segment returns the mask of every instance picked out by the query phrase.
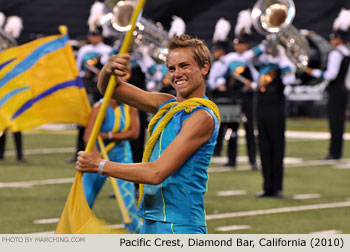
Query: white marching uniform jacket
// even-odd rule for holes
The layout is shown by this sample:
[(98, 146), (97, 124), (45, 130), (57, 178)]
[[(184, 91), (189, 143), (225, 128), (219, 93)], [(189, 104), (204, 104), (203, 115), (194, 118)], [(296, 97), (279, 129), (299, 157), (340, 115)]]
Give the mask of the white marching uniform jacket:
[(313, 69), (312, 72), (312, 76), (318, 78), (322, 78), (329, 81), (335, 80), (337, 76), (338, 76), (342, 61), (345, 55), (346, 56), (350, 56), (350, 49), (348, 48), (343, 44), (336, 47), (329, 53), (327, 65), (327, 70), (323, 71), (319, 69)]
[(247, 51), (242, 54), (240, 54), (236, 52), (232, 52), (225, 55), (224, 55), (214, 62), (211, 68), (211, 69), (208, 81), (210, 89), (213, 90), (217, 89), (220, 85), (225, 85), (226, 83), (226, 75), (229, 68), (230, 63), (235, 62), (241, 62), (247, 64), (248, 67), (253, 78), (252, 82), (257, 80), (258, 76), (258, 72), (251, 62), (252, 61), (251, 56), (251, 55), (247, 53), (249, 51)]
[(100, 61), (103, 65), (107, 63), (109, 58), (112, 51), (112, 47), (101, 42), (102, 43), (96, 44), (98, 45), (88, 44), (84, 46), (83, 46), (79, 49), (76, 61), (77, 67), (79, 72), (80, 71), (80, 76), (84, 76), (85, 72), (84, 68), (83, 67), (84, 56), (89, 53), (97, 53), (101, 55), (101, 57)]

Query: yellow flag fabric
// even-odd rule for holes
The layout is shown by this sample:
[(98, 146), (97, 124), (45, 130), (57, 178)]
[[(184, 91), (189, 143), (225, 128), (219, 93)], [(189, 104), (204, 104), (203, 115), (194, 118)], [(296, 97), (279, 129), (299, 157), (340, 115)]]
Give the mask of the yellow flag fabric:
[(0, 132), (7, 128), (13, 131), (19, 131), (31, 128), (47, 123), (63, 122), (76, 123), (86, 126), (90, 111), (90, 105), (83, 85), (76, 66), (72, 49), (68, 42), (68, 35), (54, 35), (38, 39), (22, 45), (8, 49), (0, 53)]
[(83, 190), (82, 179), (82, 173), (77, 172), (72, 186), (69, 194), (58, 225), (56, 229), (56, 234), (125, 234), (128, 232), (124, 229), (110, 229), (106, 227), (106, 223), (102, 220), (97, 218), (90, 208), (88, 204)]

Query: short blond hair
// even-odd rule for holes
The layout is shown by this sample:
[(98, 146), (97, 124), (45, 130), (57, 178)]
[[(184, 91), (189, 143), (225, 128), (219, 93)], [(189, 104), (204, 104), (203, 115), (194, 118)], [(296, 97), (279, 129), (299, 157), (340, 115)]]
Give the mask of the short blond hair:
[[(168, 45), (169, 55), (171, 51), (182, 48), (190, 48), (193, 52), (195, 61), (196, 61), (201, 68), (204, 67), (204, 66), (207, 61), (210, 65), (211, 63), (210, 51), (203, 41), (195, 38), (192, 38), (188, 35), (184, 34), (179, 36), (174, 36), (171, 40)], [(208, 77), (210, 70), (209, 70), (205, 77), (207, 81)]]

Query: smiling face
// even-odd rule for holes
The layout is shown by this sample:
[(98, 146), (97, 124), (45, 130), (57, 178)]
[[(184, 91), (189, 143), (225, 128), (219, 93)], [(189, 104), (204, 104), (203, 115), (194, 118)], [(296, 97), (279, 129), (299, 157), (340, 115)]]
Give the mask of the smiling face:
[(201, 97), (205, 95), (205, 76), (208, 74), (210, 66), (209, 62), (205, 63), (201, 68), (194, 58), (194, 54), (192, 48), (180, 48), (171, 51), (168, 56), (167, 66), (168, 66), (169, 79), (172, 85), (177, 92), (177, 100), (181, 102), (181, 101), (192, 98), (197, 97)]

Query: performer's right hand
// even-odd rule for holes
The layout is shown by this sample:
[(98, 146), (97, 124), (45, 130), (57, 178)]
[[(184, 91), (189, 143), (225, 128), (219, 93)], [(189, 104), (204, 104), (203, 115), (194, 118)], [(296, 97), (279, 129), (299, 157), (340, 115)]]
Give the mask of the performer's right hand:
[(99, 165), (101, 161), (101, 158), (99, 154), (95, 152), (91, 152), (80, 151), (78, 154), (77, 160), (75, 168), (77, 171), (91, 173), (98, 173)]
[(119, 55), (112, 55), (109, 59), (105, 67), (107, 73), (111, 74), (112, 72), (118, 76), (119, 77), (124, 77), (130, 70), (130, 55), (126, 54), (121, 55), (117, 54)]

